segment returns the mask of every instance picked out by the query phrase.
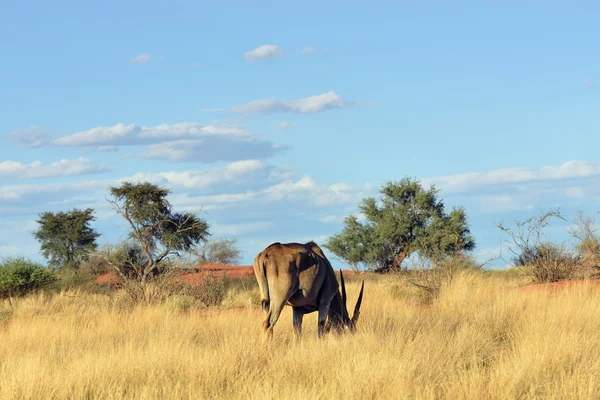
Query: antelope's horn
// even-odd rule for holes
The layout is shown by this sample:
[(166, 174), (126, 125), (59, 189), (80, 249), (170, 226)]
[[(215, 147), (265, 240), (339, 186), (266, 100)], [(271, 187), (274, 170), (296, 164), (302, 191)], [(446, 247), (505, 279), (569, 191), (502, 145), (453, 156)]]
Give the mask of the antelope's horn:
[(352, 322), (355, 324), (358, 320), (360, 313), (360, 308), (362, 301), (364, 289), (364, 280), (362, 281), (361, 290), (356, 304), (352, 318)]
[(342, 296), (344, 308), (346, 311), (347, 314), (347, 297), (344, 279), (343, 276), (341, 268), (340, 270), (340, 276), (341, 282)]

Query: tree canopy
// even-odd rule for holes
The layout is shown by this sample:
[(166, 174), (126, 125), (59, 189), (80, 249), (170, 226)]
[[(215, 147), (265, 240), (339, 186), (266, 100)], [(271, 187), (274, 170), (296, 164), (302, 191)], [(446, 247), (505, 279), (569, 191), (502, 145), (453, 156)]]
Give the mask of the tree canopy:
[(180, 256), (180, 252), (190, 252), (209, 236), (208, 223), (193, 213), (185, 212), (174, 212), (170, 203), (167, 198), (171, 190), (146, 182), (134, 184), (130, 182), (123, 182), (120, 187), (110, 187), (110, 193), (114, 199), (110, 201), (114, 208), (129, 224), (131, 238), (139, 244), (143, 253), (143, 262), (132, 265), (135, 270), (136, 279), (144, 283), (152, 274), (156, 274), (162, 261), (171, 256)]
[(100, 235), (88, 225), (96, 219), (93, 214), (94, 210), (90, 208), (82, 210), (76, 208), (67, 212), (45, 212), (40, 215), (37, 221), (39, 227), (33, 234), (36, 239), (41, 243), (41, 250), (43, 255), (48, 261), (49, 265), (53, 268), (67, 267), (69, 268), (78, 269), (80, 263), (87, 258), (89, 252), (95, 250), (97, 246), (96, 240)]
[(343, 231), (331, 237), (324, 246), (354, 268), (361, 264), (368, 268), (381, 272), (399, 270), (405, 258), (417, 251), (421, 254), (433, 258), (459, 251), (472, 251), (475, 247), (475, 242), (470, 232), (466, 214), (462, 208), (453, 208), (450, 213), (446, 213), (443, 201), (438, 198), (438, 191), (433, 185), (429, 190), (425, 190), (419, 181), (407, 177), (397, 182), (389, 182), (380, 189), (381, 197), (378, 202), (375, 198), (365, 198), (358, 207), (364, 218), (363, 223), (354, 214), (345, 218)]

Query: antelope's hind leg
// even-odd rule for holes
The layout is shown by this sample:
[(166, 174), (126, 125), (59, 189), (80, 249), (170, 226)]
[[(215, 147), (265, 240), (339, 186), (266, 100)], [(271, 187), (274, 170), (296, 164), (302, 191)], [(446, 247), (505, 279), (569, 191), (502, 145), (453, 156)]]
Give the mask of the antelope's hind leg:
[(302, 324), (304, 313), (303, 309), (299, 307), (293, 307), (293, 319), (294, 335), (296, 340), (299, 340), (301, 338), (302, 330)]

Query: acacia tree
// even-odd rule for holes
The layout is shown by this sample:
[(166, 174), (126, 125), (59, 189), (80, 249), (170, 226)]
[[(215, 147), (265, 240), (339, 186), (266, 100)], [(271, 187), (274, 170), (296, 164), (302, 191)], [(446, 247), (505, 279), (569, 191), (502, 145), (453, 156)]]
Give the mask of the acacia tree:
[(100, 236), (89, 224), (96, 219), (93, 214), (94, 210), (90, 208), (83, 210), (75, 208), (67, 212), (45, 212), (41, 214), (36, 222), (39, 224), (39, 228), (33, 232), (34, 237), (41, 243), (41, 250), (44, 257), (48, 260), (49, 266), (55, 269), (63, 267), (77, 270), (81, 262), (87, 259), (90, 252), (97, 248), (96, 239)]
[(153, 276), (161, 272), (161, 268), (165, 260), (172, 256), (180, 257), (182, 252), (188, 252), (192, 250), (209, 236), (208, 224), (193, 213), (185, 213), (174, 212), (167, 198), (171, 190), (147, 182), (134, 184), (129, 182), (124, 182), (121, 186), (109, 188), (113, 199), (109, 201), (117, 213), (126, 220), (130, 228), (130, 237), (140, 250), (134, 260), (129, 260), (131, 274), (124, 274), (121, 267), (117, 267), (118, 271), (125, 280), (133, 278), (140, 283), (144, 284)]
[(389, 182), (380, 188), (381, 198), (379, 202), (374, 198), (364, 199), (358, 207), (366, 221), (361, 223), (357, 217), (352, 215), (345, 218), (342, 232), (331, 237), (324, 246), (355, 269), (360, 264), (378, 272), (387, 272), (400, 270), (402, 263), (406, 257), (417, 251), (424, 256), (435, 258), (461, 251), (472, 251), (475, 247), (475, 242), (470, 232), (466, 215), (462, 208), (453, 208), (449, 214), (445, 211), (444, 203), (437, 198), (438, 190), (433, 186), (428, 190), (423, 189), (419, 181), (408, 178), (404, 178), (397, 182)]

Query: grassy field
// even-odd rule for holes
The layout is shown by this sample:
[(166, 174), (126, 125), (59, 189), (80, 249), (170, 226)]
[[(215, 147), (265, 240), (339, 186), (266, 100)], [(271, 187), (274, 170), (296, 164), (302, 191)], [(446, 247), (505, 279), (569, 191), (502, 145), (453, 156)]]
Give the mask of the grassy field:
[[(367, 279), (358, 333), (352, 336), (316, 338), (316, 313), (305, 317), (303, 341), (293, 341), (291, 309), (287, 306), (275, 330), (274, 342), (268, 347), (261, 347), (262, 312), (251, 304), (252, 295), (240, 293), (229, 302), (239, 307), (226, 309), (201, 309), (181, 307), (177, 303), (130, 307), (121, 295), (88, 295), (68, 293), (52, 296), (37, 295), (0, 306), (0, 399), (177, 399), (181, 398), (266, 399), (440, 399), (526, 399), (531, 398), (600, 399), (600, 287), (586, 283), (555, 292), (514, 290), (518, 281), (497, 275), (470, 274), (461, 276), (431, 304), (419, 302), (417, 295), (396, 279)], [(347, 284), (350, 304), (356, 299), (360, 284), (354, 279)]]

